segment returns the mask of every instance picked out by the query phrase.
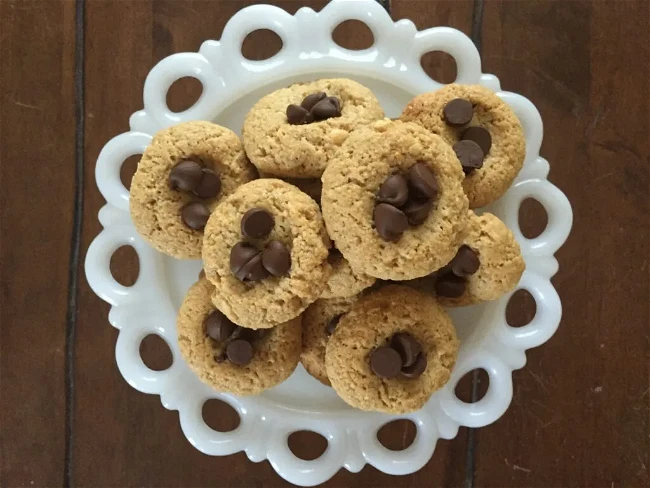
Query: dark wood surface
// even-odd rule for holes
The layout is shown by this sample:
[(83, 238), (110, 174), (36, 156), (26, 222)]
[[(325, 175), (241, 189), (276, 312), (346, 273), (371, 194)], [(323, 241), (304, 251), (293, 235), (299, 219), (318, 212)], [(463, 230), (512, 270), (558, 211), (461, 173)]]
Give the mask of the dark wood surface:
[[(146, 74), (157, 61), (177, 51), (196, 51), (204, 39), (218, 38), (229, 17), (250, 2), (235, 0), (1, 0), (0, 5), (0, 105), (1, 305), (0, 486), (287, 486), (266, 462), (252, 465), (242, 453), (225, 458), (206, 457), (194, 449), (181, 434), (177, 413), (165, 410), (157, 397), (137, 393), (121, 378), (114, 361), (115, 330), (106, 322), (108, 307), (91, 292), (83, 276), (83, 255), (100, 228), (95, 214), (104, 203), (94, 183), (94, 163), (105, 141), (128, 128), (128, 115), (142, 107), (142, 87)], [(514, 400), (508, 412), (494, 424), (479, 430), (461, 429), (456, 440), (439, 442), (434, 457), (420, 473), (392, 478), (368, 466), (356, 475), (341, 470), (326, 486), (644, 487), (650, 485), (650, 345), (648, 245), (649, 91), (650, 54), (648, 44), (649, 7), (647, 1), (531, 1), (394, 0), (385, 2), (394, 18), (412, 18), (419, 28), (447, 24), (471, 35), (482, 51), (484, 71), (498, 74), (504, 89), (521, 93), (537, 104), (546, 126), (542, 153), (551, 163), (550, 178), (570, 197), (576, 221), (568, 242), (557, 254), (561, 270), (553, 280), (564, 302), (564, 319), (557, 333), (546, 345), (528, 352), (528, 365), (514, 374)], [(246, 41), (243, 52), (250, 58), (262, 57), (280, 46), (270, 35), (257, 34)], [(444, 82), (453, 79), (454, 68), (444, 56), (430, 54), (422, 62), (431, 76)], [(408, 443), (415, 431), (405, 422), (382, 431), (381, 440), (398, 449)], [(137, 277), (137, 259), (127, 251), (114, 258), (114, 274), (126, 283)], [(368, 45), (369, 36), (351, 24), (336, 31), (336, 39), (350, 48)], [(527, 234), (543, 229), (545, 217), (535, 205), (526, 205), (520, 214)], [(195, 84), (178, 84), (170, 95), (170, 106), (181, 107), (199, 94)], [(508, 308), (512, 324), (525, 324), (533, 314), (525, 296)], [(480, 375), (463, 380), (458, 392), (468, 400), (486, 386)], [(169, 353), (148, 340), (141, 353), (153, 364), (163, 364)], [(293, 450), (309, 456), (320, 446), (308, 435), (292, 439)], [(304, 4), (320, 9), (326, 1), (274, 1), (292, 13)], [(222, 405), (209, 414), (222, 426), (235, 421)]]

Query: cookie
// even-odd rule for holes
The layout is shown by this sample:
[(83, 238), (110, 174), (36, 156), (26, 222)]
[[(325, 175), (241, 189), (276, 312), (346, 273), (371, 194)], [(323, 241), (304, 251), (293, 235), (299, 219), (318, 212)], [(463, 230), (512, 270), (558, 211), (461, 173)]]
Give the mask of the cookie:
[(209, 215), (219, 202), (241, 185), (255, 178), (255, 168), (249, 163), (240, 140), (236, 134), (228, 129), (209, 122), (195, 121), (180, 124), (158, 132), (144, 152), (131, 183), (130, 194), (130, 211), (133, 222), (139, 234), (157, 250), (177, 258), (200, 258), (204, 227)]
[(427, 280), (442, 305), (451, 307), (464, 306), (497, 299), (513, 289), (518, 283), (525, 269), (525, 265), (520, 248), (512, 233), (501, 220), (488, 212), (479, 216), (470, 211), (469, 216), (468, 234), (454, 259), (447, 266), (435, 273)]
[(384, 119), (353, 132), (331, 161), (323, 176), (322, 210), (329, 235), (354, 270), (378, 278), (390, 280), (407, 280), (427, 275), (450, 261), (464, 238), (467, 218), (468, 202), (461, 185), (463, 174), (450, 147), (439, 137), (414, 124)]
[(456, 360), (459, 344), (451, 319), (434, 298), (407, 287), (398, 285), (388, 285), (359, 299), (349, 312), (341, 317), (327, 344), (325, 360), (327, 376), (338, 395), (351, 406), (364, 410), (392, 413), (406, 413), (421, 409), (434, 392), (446, 384)]
[(319, 208), (315, 201), (292, 185), (277, 179), (260, 179), (239, 187), (234, 193), (221, 202), (212, 214), (206, 226), (202, 253), (206, 275), (215, 287), (213, 304), (234, 322), (248, 328), (269, 328), (298, 316), (322, 294), (329, 277), (331, 268), (327, 260), (330, 244)]
[(250, 395), (257, 394), (282, 382), (289, 377), (298, 364), (301, 351), (301, 322), (299, 317), (268, 330), (256, 331), (239, 327), (228, 320), (213, 306), (211, 297), (214, 293), (214, 286), (203, 277), (189, 289), (179, 311), (177, 322), (179, 348), (183, 358), (202, 382), (218, 390), (240, 395)]
[(522, 167), (525, 159), (525, 137), (520, 121), (510, 107), (492, 91), (479, 85), (465, 85), (454, 84), (445, 86), (437, 91), (420, 95), (411, 100), (404, 110), (400, 120), (416, 123), (440, 136), (453, 146), (458, 158), (467, 174), (463, 182), (463, 187), (469, 199), (470, 208), (482, 207), (500, 198), (509, 188)]
[(296, 84), (275, 91), (262, 98), (247, 115), (242, 130), (244, 147), (249, 158), (259, 170), (278, 176), (303, 178), (320, 177), (334, 152), (347, 138), (352, 130), (374, 121), (383, 118), (383, 111), (372, 92), (358, 83), (348, 79), (322, 79), (316, 81)]
[(321, 295), (323, 299), (342, 298), (354, 296), (375, 283), (376, 279), (362, 272), (358, 272), (351, 267), (349, 263), (338, 250), (331, 248), (328, 260), (331, 266), (331, 274)]
[(302, 351), (300, 360), (307, 372), (323, 384), (330, 386), (330, 382), (327, 376), (325, 361), (326, 345), (331, 335), (335, 329), (341, 317), (348, 312), (356, 300), (356, 297), (334, 299), (319, 299), (307, 308), (302, 317)]
[(308, 195), (320, 206), (322, 189), (322, 183), (320, 178), (299, 178), (285, 177), (274, 175), (261, 171), (259, 174), (260, 178), (271, 178), (280, 179), (294, 186), (295, 186)]

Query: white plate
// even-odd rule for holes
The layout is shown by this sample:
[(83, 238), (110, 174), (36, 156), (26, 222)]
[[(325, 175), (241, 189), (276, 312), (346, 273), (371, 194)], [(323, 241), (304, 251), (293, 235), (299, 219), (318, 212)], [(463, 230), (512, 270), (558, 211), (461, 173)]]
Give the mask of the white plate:
[[(242, 10), (227, 23), (220, 41), (205, 41), (198, 53), (179, 53), (162, 60), (150, 71), (144, 86), (144, 109), (130, 117), (130, 132), (119, 135), (107, 143), (97, 160), (96, 182), (107, 203), (98, 214), (104, 229), (90, 245), (85, 264), (87, 279), (97, 295), (112, 305), (108, 321), (120, 331), (116, 346), (116, 360), (123, 377), (138, 391), (160, 395), (164, 407), (179, 411), (182, 430), (193, 445), (206, 454), (223, 456), (244, 450), (252, 462), (268, 459), (280, 476), (293, 483), (308, 486), (325, 482), (342, 467), (356, 473), (367, 463), (388, 474), (406, 474), (421, 469), (432, 456), (438, 438), (455, 438), (459, 426), (480, 427), (495, 421), (505, 412), (512, 398), (511, 372), (526, 365), (525, 350), (542, 344), (554, 334), (561, 317), (561, 302), (549, 279), (559, 270), (554, 254), (566, 239), (572, 223), (571, 206), (562, 192), (546, 180), (549, 165), (539, 154), (543, 129), (539, 113), (529, 100), (516, 94), (501, 91), (497, 77), (481, 73), (479, 54), (468, 37), (452, 28), (438, 27), (419, 32), (409, 20), (394, 22), (374, 0), (333, 0), (319, 14), (305, 7), (292, 16), (278, 8), (259, 4)], [(220, 393), (200, 383), (181, 358), (176, 342), (175, 313), (187, 288), (197, 278), (200, 262), (175, 260), (156, 252), (137, 235), (129, 217), (129, 194), (120, 181), (120, 167), (127, 157), (142, 153), (155, 132), (178, 122), (197, 119), (212, 120), (239, 132), (246, 112), (263, 94), (296, 81), (336, 76), (353, 78), (373, 90), (390, 118), (398, 115), (411, 97), (440, 87), (421, 70), (420, 57), (433, 50), (447, 52), (457, 61), (457, 83), (479, 83), (492, 89), (513, 108), (524, 126), (528, 151), (524, 167), (508, 194), (489, 208), (512, 229), (520, 243), (527, 267), (518, 288), (529, 290), (536, 302), (537, 312), (531, 324), (518, 328), (509, 328), (504, 317), (509, 295), (493, 303), (451, 311), (462, 345), (450, 382), (433, 396), (422, 411), (402, 416), (367, 413), (348, 407), (329, 389), (310, 377), (301, 367), (283, 384), (258, 396), (241, 397)], [(330, 35), (338, 24), (351, 18), (365, 22), (374, 34), (375, 45), (363, 51), (348, 51), (335, 44)], [(247, 34), (261, 28), (273, 30), (283, 39), (283, 49), (266, 61), (249, 61), (242, 56), (240, 48)], [(409, 418), (418, 427), (414, 444), (400, 452), (387, 450), (376, 439), (378, 428), (396, 418)], [(204, 401), (218, 397), (238, 410), (241, 420), (238, 429), (227, 433), (215, 432), (204, 423), (201, 412)], [(134, 246), (140, 260), (140, 274), (135, 285), (126, 288), (115, 281), (109, 270), (111, 254), (122, 245)], [(173, 82), (185, 76), (195, 76), (203, 85), (203, 93), (193, 107), (181, 113), (171, 112), (166, 104), (166, 92)], [(158, 372), (147, 369), (139, 355), (140, 340), (153, 333), (165, 338), (175, 358), (170, 369)], [(314, 431), (326, 437), (329, 446), (319, 459), (303, 462), (292, 454), (286, 442), (290, 433), (300, 430)], [(528, 196), (541, 202), (548, 215), (548, 225), (541, 235), (531, 240), (522, 236), (518, 223), (519, 204)], [(460, 377), (477, 367), (487, 370), (490, 386), (484, 398), (473, 404), (463, 403), (453, 392)]]

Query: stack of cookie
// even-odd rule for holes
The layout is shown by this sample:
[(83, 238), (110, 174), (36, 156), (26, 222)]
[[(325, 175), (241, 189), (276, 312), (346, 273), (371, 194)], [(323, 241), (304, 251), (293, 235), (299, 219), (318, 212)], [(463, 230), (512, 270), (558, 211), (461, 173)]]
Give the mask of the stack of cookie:
[(176, 258), (203, 258), (204, 270), (183, 301), (178, 318), (178, 341), (183, 356), (202, 381), (218, 389), (242, 395), (259, 393), (284, 381), (300, 362), (318, 381), (331, 386), (349, 405), (366, 410), (401, 413), (417, 410), (448, 381), (459, 346), (452, 322), (444, 307), (465, 306), (496, 299), (516, 286), (525, 266), (512, 232), (495, 216), (472, 211), (497, 199), (507, 190), (523, 164), (526, 144), (518, 118), (495, 94), (479, 86), (452, 85), (412, 99), (398, 120), (387, 120), (375, 96), (365, 87), (348, 79), (325, 79), (280, 89), (262, 98), (246, 116), (241, 139), (230, 130), (208, 122), (188, 122), (160, 131), (144, 153), (131, 185), (131, 215), (137, 229), (154, 248)]

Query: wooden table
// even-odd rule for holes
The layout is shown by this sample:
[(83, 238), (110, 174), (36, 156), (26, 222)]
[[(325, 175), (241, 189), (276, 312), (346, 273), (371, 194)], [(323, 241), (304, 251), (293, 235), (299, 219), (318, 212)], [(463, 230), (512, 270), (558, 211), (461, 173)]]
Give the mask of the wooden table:
[[(84, 277), (82, 262), (88, 245), (101, 228), (95, 215), (104, 202), (94, 183), (93, 171), (98, 152), (109, 138), (128, 129), (128, 115), (142, 107), (142, 87), (146, 74), (157, 61), (174, 52), (196, 51), (204, 39), (218, 38), (229, 16), (252, 2), (239, 0), (4, 0), (0, 1), (2, 87), (1, 154), (2, 262), (2, 331), (1, 486), (288, 486), (267, 463), (251, 464), (242, 453), (224, 459), (205, 456), (196, 451), (182, 435), (176, 413), (165, 410), (157, 397), (137, 393), (121, 378), (113, 359), (116, 331), (106, 323), (108, 306), (91, 293)], [(508, 412), (496, 423), (480, 430), (462, 429), (453, 441), (440, 441), (433, 459), (422, 471), (406, 477), (389, 477), (368, 466), (356, 475), (341, 470), (326, 486), (634, 487), (649, 486), (650, 418), (650, 369), (648, 271), (649, 6), (646, 1), (608, 0), (578, 1), (384, 0), (394, 18), (412, 18), (419, 28), (446, 24), (468, 33), (481, 49), (485, 72), (497, 73), (505, 89), (523, 94), (535, 102), (546, 124), (542, 153), (551, 163), (550, 179), (566, 192), (574, 208), (575, 224), (568, 242), (557, 254), (561, 272), (553, 279), (566, 309), (561, 327), (549, 343), (528, 353), (528, 365), (514, 374), (514, 399)], [(260, 34), (247, 40), (243, 49), (250, 58), (263, 58), (280, 46), (274, 38)], [(423, 63), (434, 78), (450, 81), (454, 68), (444, 56), (426, 55)], [(411, 426), (399, 422), (381, 436), (390, 447), (401, 448), (414, 437)], [(114, 272), (124, 283), (138, 276), (134, 257), (125, 251), (114, 258)], [(335, 35), (345, 46), (360, 47), (372, 42), (367, 33), (345, 25)], [(523, 324), (532, 317), (531, 303), (524, 295), (508, 308), (512, 324)], [(544, 227), (544, 212), (531, 203), (521, 212), (527, 234)], [(192, 83), (173, 87), (170, 104), (177, 108), (197, 97), (199, 87)], [(142, 352), (151, 364), (164, 366), (170, 353), (147, 341)], [(461, 384), (461, 393), (471, 400), (485, 386), (478, 374)], [(320, 10), (323, 0), (273, 2), (291, 12), (306, 4)], [(301, 437), (291, 447), (303, 454), (317, 448), (309, 435)], [(220, 423), (233, 420), (217, 408)]]

